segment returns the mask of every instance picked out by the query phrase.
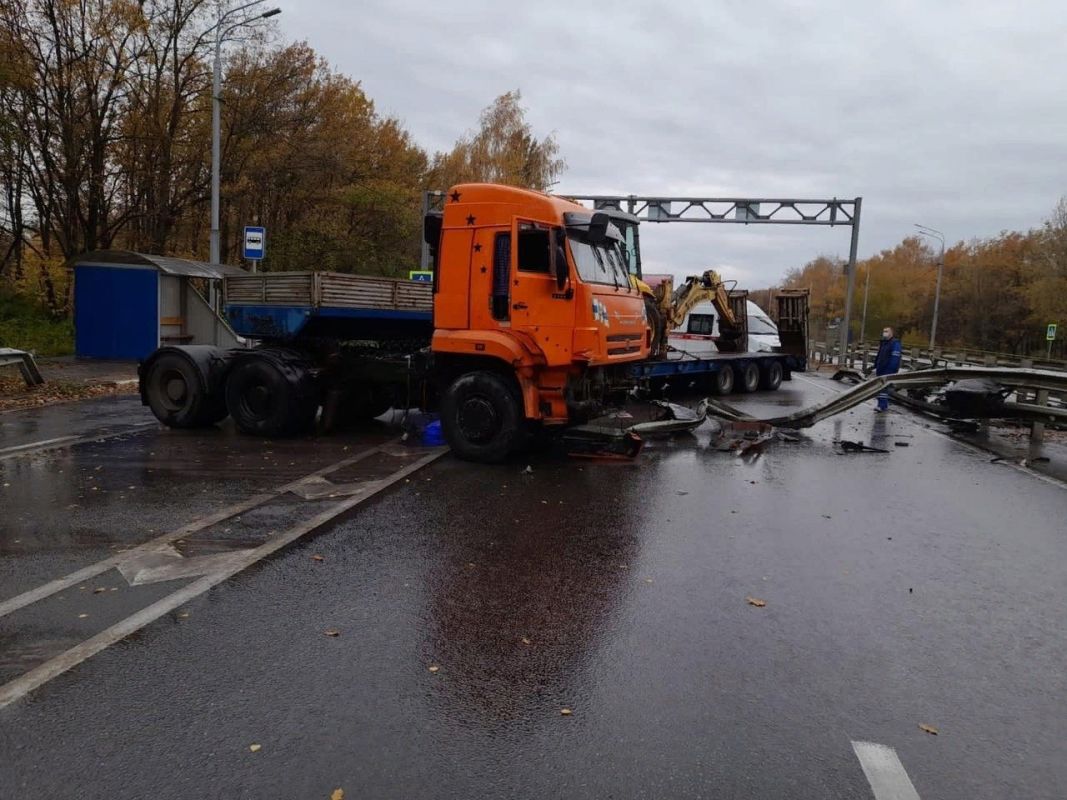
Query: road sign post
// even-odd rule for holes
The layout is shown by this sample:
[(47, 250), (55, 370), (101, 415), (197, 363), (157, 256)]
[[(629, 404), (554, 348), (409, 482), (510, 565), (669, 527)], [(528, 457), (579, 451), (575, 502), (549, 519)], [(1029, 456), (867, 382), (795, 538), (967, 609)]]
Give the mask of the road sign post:
[(1047, 358), (1051, 360), (1051, 350), (1053, 341), (1056, 339), (1057, 329), (1057, 324), (1053, 323), (1047, 325), (1047, 332), (1046, 336), (1047, 342)]
[(264, 227), (256, 226), (245, 226), (244, 231), (243, 257), (252, 262), (251, 272), (257, 272), (258, 262), (264, 258), (265, 254), (266, 235)]

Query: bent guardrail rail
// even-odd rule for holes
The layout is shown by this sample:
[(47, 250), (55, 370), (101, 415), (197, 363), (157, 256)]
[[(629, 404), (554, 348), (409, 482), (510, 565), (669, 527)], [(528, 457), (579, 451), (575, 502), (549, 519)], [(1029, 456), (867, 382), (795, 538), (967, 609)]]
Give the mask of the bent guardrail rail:
[[(709, 413), (733, 421), (758, 421), (785, 428), (806, 428), (875, 397), (888, 388), (902, 389), (968, 379), (987, 378), (1004, 386), (1041, 392), (1067, 392), (1067, 374), (1049, 370), (1021, 369), (1001, 367), (942, 367), (938, 368), (870, 378), (826, 401), (783, 416), (768, 418), (755, 418), (719, 401), (711, 400), (708, 404)], [(1067, 409), (1015, 402), (1004, 404), (1015, 412), (1012, 416), (1025, 418), (1036, 422), (1067, 423)]]

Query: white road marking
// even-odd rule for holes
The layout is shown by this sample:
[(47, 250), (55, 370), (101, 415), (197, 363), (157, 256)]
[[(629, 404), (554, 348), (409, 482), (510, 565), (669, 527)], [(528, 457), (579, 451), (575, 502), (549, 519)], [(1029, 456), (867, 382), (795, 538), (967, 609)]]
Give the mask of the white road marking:
[(0, 618), (31, 604), (90, 579), (141, 555), (156, 550), (161, 546), (185, 537), (231, 517), (236, 516), (259, 506), (287, 492), (300, 493), (305, 484), (376, 454), (387, 451), (382, 448), (372, 448), (318, 470), (296, 480), (200, 518), (127, 551), (108, 558), (21, 594), (0, 603)]
[(869, 742), (851, 741), (852, 747), (870, 784), (876, 800), (919, 800), (919, 796), (894, 749), (884, 745)]
[(135, 432), (150, 426), (155, 426), (159, 424), (153, 421), (130, 425), (118, 430), (106, 429), (92, 434), (63, 436), (0, 449), (0, 460), (6, 459), (34, 452), (60, 448), (82, 443), (104, 440)]
[[(372, 492), (339, 501), (317, 515), (278, 535), (256, 548), (235, 553), (233, 559), (218, 565), (218, 569), (119, 622), (107, 629), (0, 687), (0, 708), (7, 706), (49, 681), (168, 613), (255, 563), (363, 502), (378, 492)], [(378, 483), (377, 491), (381, 491), (435, 460), (446, 452), (448, 448), (439, 448), (419, 458)]]

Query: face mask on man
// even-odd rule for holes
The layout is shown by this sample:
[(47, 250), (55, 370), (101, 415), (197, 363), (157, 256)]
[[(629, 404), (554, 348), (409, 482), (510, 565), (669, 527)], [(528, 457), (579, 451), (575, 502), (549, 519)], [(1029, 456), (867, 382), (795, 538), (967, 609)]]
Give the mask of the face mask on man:
[(887, 328), (882, 331), (882, 340), (888, 340), (892, 338), (893, 334), (892, 329)]

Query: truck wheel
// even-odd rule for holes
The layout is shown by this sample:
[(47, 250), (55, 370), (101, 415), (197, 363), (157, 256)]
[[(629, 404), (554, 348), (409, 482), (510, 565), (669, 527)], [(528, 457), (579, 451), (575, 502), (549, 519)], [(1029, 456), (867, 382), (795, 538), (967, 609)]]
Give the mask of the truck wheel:
[(722, 365), (719, 370), (712, 375), (712, 390), (715, 395), (724, 396), (731, 394), (733, 391), (735, 382), (733, 369), (728, 365)]
[(521, 424), (523, 420), (519, 399), (506, 380), (495, 373), (480, 371), (461, 375), (445, 391), (441, 405), (441, 419), (443, 432), (446, 440), (457, 456), (466, 460), (487, 463), (495, 463), (503, 460), (522, 442)]
[(781, 363), (777, 361), (773, 361), (768, 364), (762, 372), (760, 384), (761, 388), (766, 390), (773, 391), (778, 389), (783, 378), (783, 369)]
[(750, 361), (738, 369), (739, 389), (745, 393), (750, 393), (755, 391), (759, 388), (760, 382), (760, 373), (759, 366), (754, 362)]
[(293, 374), (286, 376), (272, 360), (260, 357), (248, 357), (240, 361), (229, 374), (226, 381), (226, 405), (238, 428), (244, 433), (263, 436), (287, 436), (306, 432), (313, 426), (318, 406), (309, 375), (303, 367), (293, 366), (290, 370)]
[(175, 353), (167, 353), (158, 357), (150, 367), (145, 384), (145, 396), (154, 415), (165, 425), (175, 428), (193, 428), (210, 426), (225, 418), (227, 411), (222, 395), (210, 396), (197, 369), (189, 360)]

